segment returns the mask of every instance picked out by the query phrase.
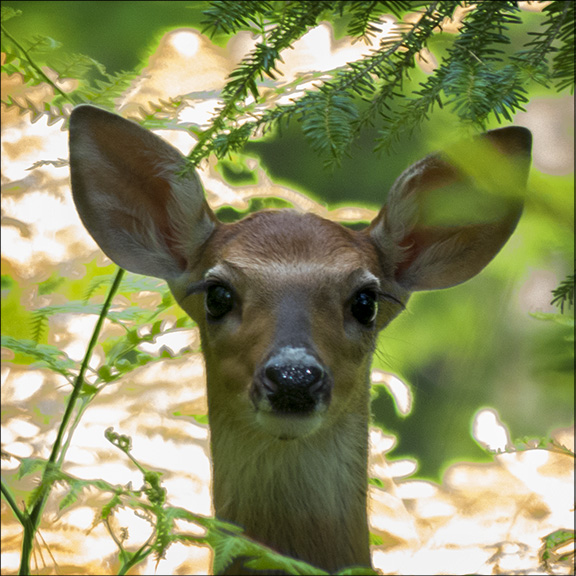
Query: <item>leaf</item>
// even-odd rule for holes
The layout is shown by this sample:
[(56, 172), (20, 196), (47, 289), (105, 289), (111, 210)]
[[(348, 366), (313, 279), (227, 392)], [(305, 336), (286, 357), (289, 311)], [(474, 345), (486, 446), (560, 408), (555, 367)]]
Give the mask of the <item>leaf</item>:
[(20, 464), (17, 475), (18, 479), (22, 479), (22, 478), (35, 472), (39, 470), (43, 471), (46, 465), (47, 461), (37, 458), (21, 458)]
[(101, 75), (106, 75), (106, 70), (104, 66), (93, 58), (82, 54), (74, 53), (65, 53), (54, 63), (54, 67), (57, 71), (60, 79), (73, 78), (84, 78), (92, 69), (96, 69)]
[(68, 476), (64, 478), (70, 487), (69, 491), (59, 503), (59, 510), (63, 510), (76, 502), (81, 492), (85, 487), (89, 486), (89, 482), (80, 479), (72, 478)]
[(232, 533), (212, 526), (209, 530), (206, 540), (215, 552), (213, 573), (222, 573), (237, 557), (242, 557), (244, 566), (263, 571), (279, 570), (288, 574), (309, 575), (327, 575), (328, 573), (303, 561), (279, 554), (273, 550), (250, 539), (236, 532)]
[(571, 274), (561, 282), (561, 283), (552, 293), (554, 297), (550, 303), (559, 307), (562, 314), (564, 311), (564, 305), (568, 303), (568, 307), (572, 307), (574, 300), (574, 293), (575, 275)]
[(100, 516), (101, 516), (102, 520), (107, 520), (116, 508), (122, 505), (121, 497), (121, 491), (117, 491), (111, 499), (107, 504), (103, 506)]
[(303, 133), (310, 144), (317, 152), (327, 158), (327, 162), (334, 161), (339, 162), (350, 142), (353, 134), (353, 125), (359, 116), (351, 96), (344, 92), (332, 92), (324, 91), (317, 93), (311, 94), (301, 120)]
[(108, 383), (114, 381), (117, 377), (117, 375), (112, 373), (111, 367), (108, 365), (103, 365), (98, 369), (97, 373), (98, 377), (102, 379), (104, 382)]
[(34, 313), (38, 315), (42, 315), (48, 317), (58, 314), (91, 314), (100, 315), (103, 306), (99, 304), (90, 304), (83, 301), (68, 301), (66, 304), (49, 306), (36, 309)]
[(33, 39), (27, 41), (28, 46), (27, 50), (29, 54), (35, 52), (41, 53), (54, 50), (59, 48), (63, 45), (57, 41), (52, 38), (46, 36), (38, 35), (31, 38)]
[(209, 420), (208, 415), (190, 415), (196, 422), (202, 425), (207, 425), (209, 424)]
[[(2, 346), (20, 354), (36, 359), (35, 365), (39, 367), (47, 367), (56, 372), (61, 374), (67, 378), (72, 376), (71, 369), (76, 368), (76, 363), (72, 360), (63, 352), (55, 346), (39, 344), (31, 340), (22, 339), (18, 339), (8, 336), (2, 336), (1, 341)], [(16, 356), (13, 362), (21, 364), (29, 364)]]
[[(63, 168), (69, 166), (69, 161), (66, 159), (59, 158), (55, 160), (40, 160), (33, 163), (30, 167), (25, 170), (29, 171), (39, 168), (43, 166), (52, 166), (58, 168)], [(51, 126), (50, 122), (47, 123)], [(61, 279), (64, 281), (66, 279)]]
[(539, 553), (540, 559), (547, 569), (550, 563), (561, 562), (567, 562), (574, 559), (574, 550), (569, 550), (563, 553), (559, 553), (560, 549), (575, 541), (575, 533), (574, 529), (559, 529), (542, 538), (543, 545)]
[(114, 486), (103, 480), (99, 479), (95, 480), (86, 481), (90, 484), (90, 485), (102, 491), (118, 492), (118, 487)]
[(529, 314), (534, 318), (539, 320), (553, 322), (557, 324), (574, 328), (575, 322), (573, 317), (566, 316), (562, 314), (534, 312)]

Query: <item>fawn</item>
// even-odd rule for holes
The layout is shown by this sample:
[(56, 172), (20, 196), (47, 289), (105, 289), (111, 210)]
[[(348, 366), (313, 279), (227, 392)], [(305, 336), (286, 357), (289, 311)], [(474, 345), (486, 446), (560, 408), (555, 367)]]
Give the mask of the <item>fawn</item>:
[[(70, 122), (70, 160), (73, 197), (82, 221), (102, 250), (118, 265), (130, 271), (165, 279), (178, 303), (199, 326), (206, 371), (213, 468), (213, 500), (217, 518), (241, 525), (247, 535), (277, 550), (332, 572), (351, 566), (371, 566), (367, 512), (367, 479), (370, 367), (377, 335), (405, 306), (411, 291), (447, 288), (473, 277), (494, 257), (512, 233), (522, 212), (522, 198), (530, 163), (531, 133), (522, 127), (509, 127), (491, 131), (458, 147), (458, 155), (435, 154), (415, 163), (395, 181), (384, 207), (367, 228), (358, 232), (313, 214), (292, 210), (260, 211), (232, 224), (219, 223), (207, 203), (197, 174), (183, 171), (184, 158), (175, 148), (133, 122), (86, 104), (74, 109)], [(492, 163), (474, 175), (465, 169), (466, 155), (478, 155), (479, 146), (491, 158), (508, 160), (508, 169), (501, 170)], [(224, 574), (261, 574), (238, 560)]]

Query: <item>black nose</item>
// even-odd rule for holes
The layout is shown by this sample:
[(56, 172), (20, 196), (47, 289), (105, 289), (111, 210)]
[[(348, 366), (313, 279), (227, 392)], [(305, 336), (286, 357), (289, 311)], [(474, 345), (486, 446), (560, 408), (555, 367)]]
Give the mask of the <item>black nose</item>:
[(285, 413), (304, 413), (313, 411), (321, 400), (328, 400), (329, 394), (328, 380), (324, 368), (313, 358), (307, 355), (305, 363), (300, 363), (293, 359), (288, 362), (285, 358), (273, 358), (265, 365), (261, 379), (261, 393), (265, 395), (274, 411)]
[(321, 367), (312, 365), (308, 366), (293, 365), (287, 364), (273, 364), (266, 367), (265, 372), (266, 379), (277, 387), (289, 386), (303, 388), (309, 388), (320, 381), (323, 377), (324, 373)]

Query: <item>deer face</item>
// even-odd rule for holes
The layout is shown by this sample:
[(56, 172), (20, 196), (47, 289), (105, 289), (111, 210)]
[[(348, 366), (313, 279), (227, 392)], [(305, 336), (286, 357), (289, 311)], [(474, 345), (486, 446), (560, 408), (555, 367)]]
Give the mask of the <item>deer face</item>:
[[(300, 438), (336, 422), (342, 414), (360, 411), (367, 417), (368, 372), (376, 335), (403, 307), (411, 291), (451, 287), (472, 277), (492, 259), (513, 231), (523, 208), (521, 194), (528, 173), (531, 138), (527, 129), (510, 127), (486, 133), (473, 143), (459, 146), (456, 158), (434, 154), (414, 164), (397, 179), (382, 210), (366, 230), (357, 233), (314, 215), (287, 211), (258, 213), (232, 225), (219, 223), (206, 202), (196, 173), (181, 176), (185, 158), (174, 148), (136, 124), (90, 106), (80, 106), (72, 113), (70, 145), (73, 195), (82, 220), (99, 245), (115, 262), (131, 271), (166, 278), (178, 302), (199, 325), (207, 370), (210, 419), (218, 415), (280, 438)], [(491, 163), (468, 169), (462, 151), (492, 157)]]
[(230, 412), (246, 411), (245, 420), (251, 419), (272, 435), (282, 438), (294, 438), (310, 434), (325, 423), (333, 422), (342, 411), (365, 400), (368, 371), (377, 334), (401, 309), (405, 291), (394, 282), (391, 266), (380, 261), (377, 248), (367, 234), (355, 232), (312, 214), (302, 214), (295, 211), (262, 212), (225, 228), (209, 239), (194, 270), (170, 285), (180, 304), (200, 326), (204, 353), (211, 371), (209, 377), (218, 383), (216, 394), (227, 394), (233, 399)]

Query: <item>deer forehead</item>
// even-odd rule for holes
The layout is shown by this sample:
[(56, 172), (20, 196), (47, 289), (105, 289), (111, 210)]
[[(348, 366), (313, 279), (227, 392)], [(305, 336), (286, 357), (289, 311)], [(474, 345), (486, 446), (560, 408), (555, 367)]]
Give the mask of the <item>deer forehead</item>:
[(227, 225), (217, 229), (207, 247), (203, 267), (205, 275), (224, 273), (240, 280), (246, 278), (251, 282), (283, 285), (301, 280), (309, 284), (344, 284), (357, 282), (362, 274), (373, 279), (380, 275), (380, 263), (377, 250), (366, 235), (347, 229), (339, 224), (308, 213), (301, 213), (290, 210), (260, 212), (232, 225)]

